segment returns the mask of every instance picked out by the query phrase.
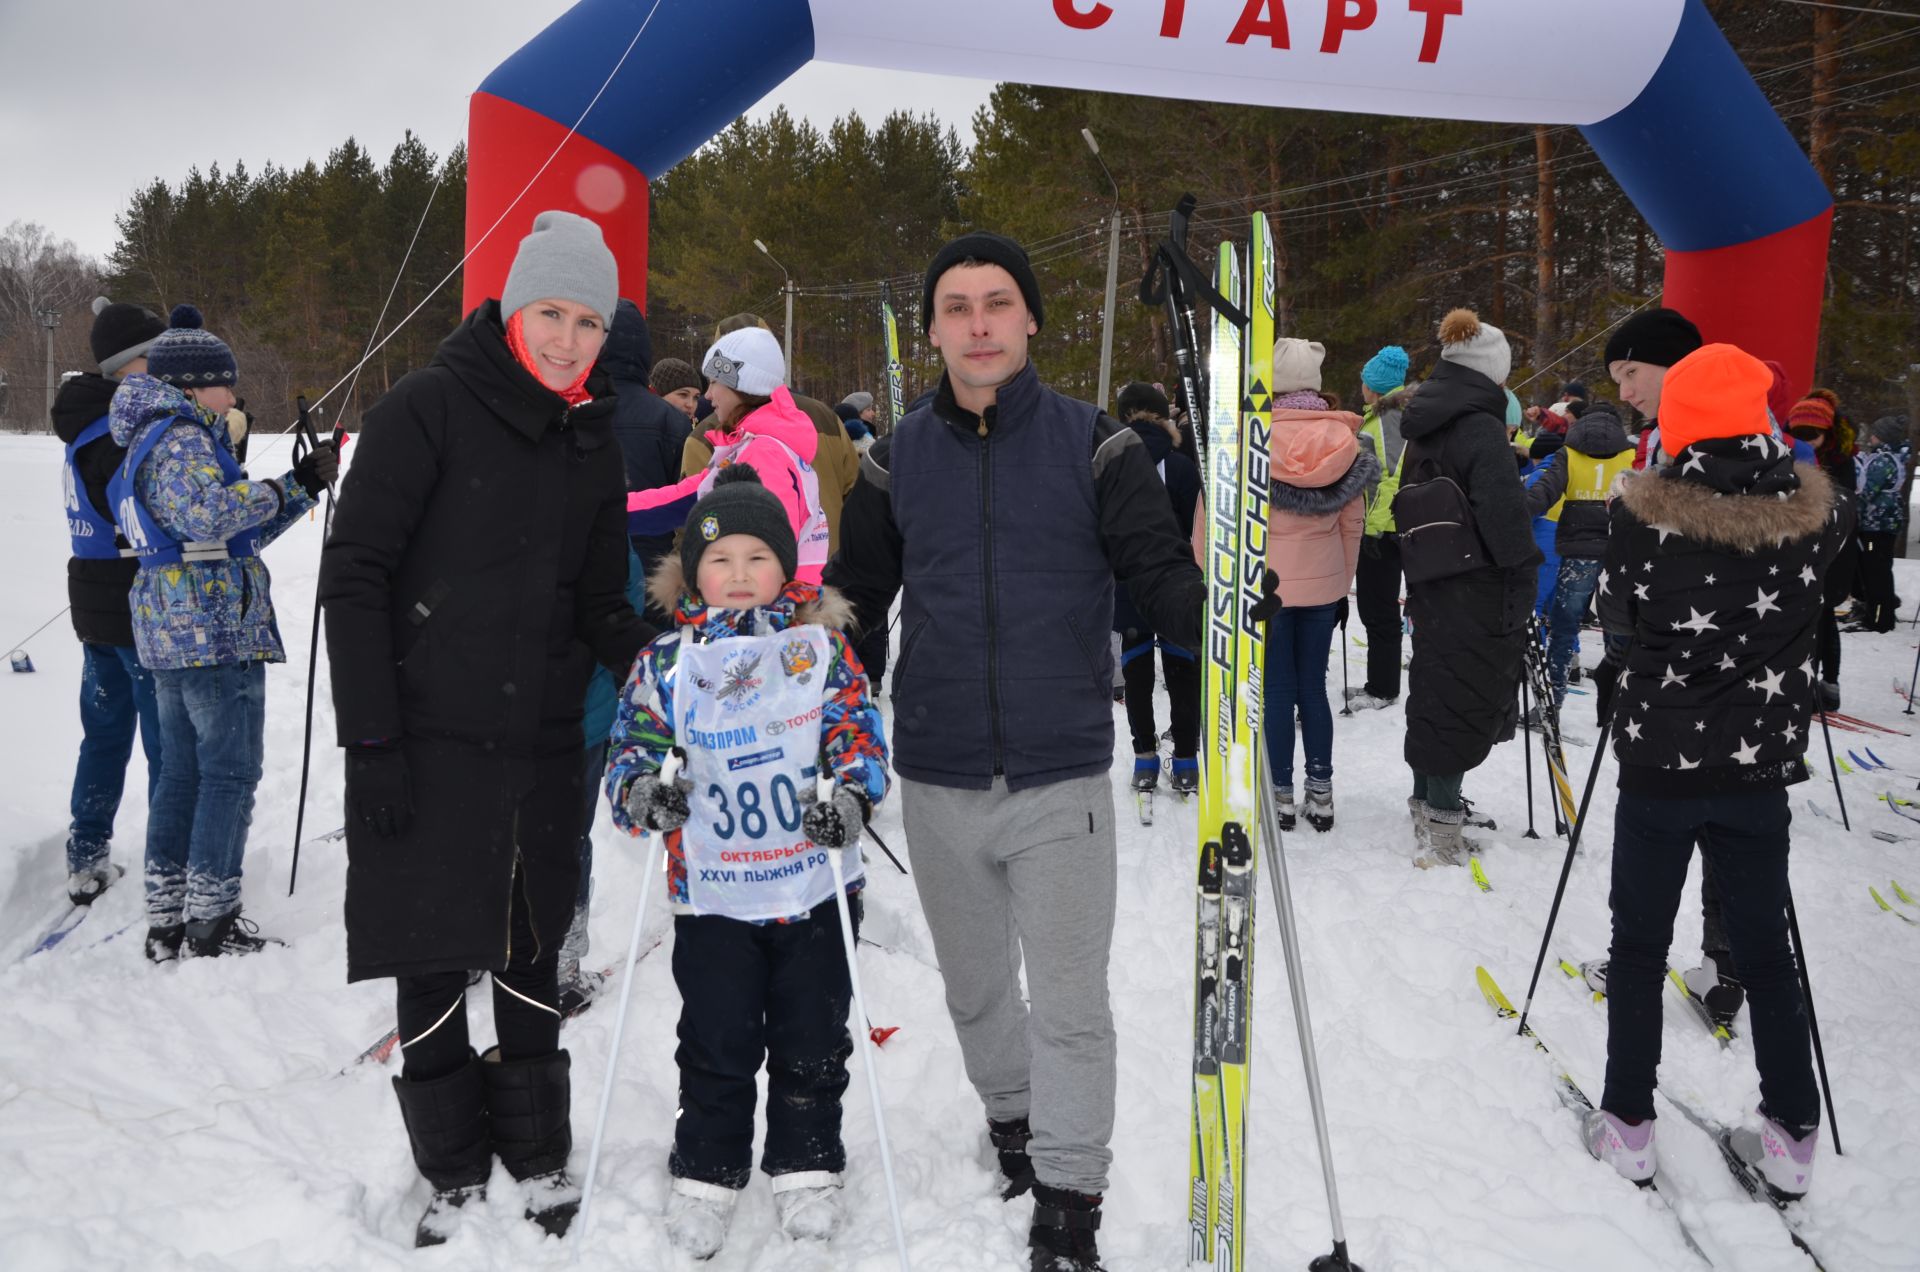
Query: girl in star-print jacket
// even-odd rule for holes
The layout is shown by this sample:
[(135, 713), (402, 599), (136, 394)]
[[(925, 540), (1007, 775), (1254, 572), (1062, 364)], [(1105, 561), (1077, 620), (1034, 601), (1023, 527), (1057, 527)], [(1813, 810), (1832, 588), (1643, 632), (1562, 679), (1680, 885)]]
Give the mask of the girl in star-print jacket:
[(1652, 1097), (1659, 1054), (1661, 993), (1675, 916), (1695, 843), (1706, 857), (1747, 1001), (1762, 1096), (1763, 1174), (1784, 1195), (1804, 1194), (1810, 1181), (1819, 1114), (1805, 1009), (1787, 936), (1788, 786), (1803, 780), (1816, 673), (1814, 647), (1826, 570), (1852, 528), (1852, 510), (1821, 469), (1798, 463), (1770, 430), (1765, 402), (1772, 375), (1760, 361), (1730, 345), (1715, 344), (1686, 355), (1666, 375), (1661, 406), (1663, 467), (1625, 476), (1611, 511), (1611, 534), (1596, 600), (1609, 651), (1596, 680), (1620, 765), (1611, 884), (1613, 934), (1608, 972), (1609, 1052), (1604, 1096), (1587, 1127), (1590, 1150), (1636, 1183), (1651, 1177), (1657, 1165)]

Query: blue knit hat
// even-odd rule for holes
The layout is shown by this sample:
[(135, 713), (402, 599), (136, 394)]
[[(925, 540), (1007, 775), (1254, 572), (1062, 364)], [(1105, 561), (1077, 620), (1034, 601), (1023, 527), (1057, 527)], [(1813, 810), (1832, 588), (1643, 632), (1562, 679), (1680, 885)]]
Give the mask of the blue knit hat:
[(180, 304), (170, 312), (168, 329), (155, 339), (147, 352), (149, 375), (180, 388), (196, 388), (234, 384), (237, 380), (237, 364), (230, 348), (214, 334), (204, 329), (202, 313), (191, 304)]
[(1403, 386), (1409, 366), (1408, 356), (1403, 347), (1391, 345), (1382, 348), (1362, 366), (1361, 377), (1364, 386), (1376, 393), (1385, 394)]

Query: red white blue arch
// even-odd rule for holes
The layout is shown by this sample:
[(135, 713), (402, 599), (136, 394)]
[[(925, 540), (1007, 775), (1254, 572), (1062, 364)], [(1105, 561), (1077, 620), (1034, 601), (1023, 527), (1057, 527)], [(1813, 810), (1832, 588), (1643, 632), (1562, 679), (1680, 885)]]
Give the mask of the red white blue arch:
[[(645, 305), (648, 178), (665, 173), (810, 60), (1081, 88), (1239, 103), (1439, 118), (1578, 125), (1667, 250), (1664, 303), (1689, 315), (1707, 336), (1782, 362), (1796, 395), (1811, 383), (1833, 204), (1817, 175), (1699, 0), (965, 0), (649, 0), (582, 0), (488, 75), (470, 104), (467, 240), (471, 248), (519, 197), (501, 230), (483, 240), (465, 270), (466, 305), (498, 293), (518, 240), (540, 208), (569, 208), (599, 220), (622, 267), (622, 292)], [(644, 21), (646, 29), (573, 138), (566, 137)]]

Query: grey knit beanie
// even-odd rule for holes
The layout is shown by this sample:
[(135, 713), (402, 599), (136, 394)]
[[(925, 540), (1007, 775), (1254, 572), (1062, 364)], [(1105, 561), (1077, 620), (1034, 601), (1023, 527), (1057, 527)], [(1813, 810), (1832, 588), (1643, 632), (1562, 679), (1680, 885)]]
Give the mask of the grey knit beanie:
[(522, 239), (500, 298), (503, 321), (522, 308), (543, 299), (567, 300), (586, 306), (610, 325), (618, 299), (618, 266), (596, 222), (566, 211), (548, 210), (537, 215), (531, 233)]
[(1877, 418), (1870, 427), (1870, 434), (1877, 442), (1890, 447), (1896, 447), (1906, 442), (1909, 436), (1909, 417), (1904, 414), (1895, 414)]
[(1510, 375), (1512, 355), (1509, 343), (1501, 329), (1481, 321), (1473, 311), (1462, 308), (1451, 311), (1443, 320), (1438, 333), (1442, 348), (1441, 358), (1483, 373), (1495, 386), (1503, 386)]

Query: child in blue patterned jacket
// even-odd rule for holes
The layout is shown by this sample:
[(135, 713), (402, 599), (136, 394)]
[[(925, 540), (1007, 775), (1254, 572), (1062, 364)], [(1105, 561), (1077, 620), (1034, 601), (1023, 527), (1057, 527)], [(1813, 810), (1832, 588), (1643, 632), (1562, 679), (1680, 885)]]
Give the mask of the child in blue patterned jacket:
[[(678, 1028), (680, 1083), (666, 1227), (675, 1246), (701, 1260), (718, 1253), (751, 1170), (757, 1074), (764, 1060), (768, 1075), (767, 1133), (762, 1157), (782, 1229), (791, 1237), (827, 1240), (841, 1224), (841, 1103), (853, 1043), (846, 1027), (852, 991), (829, 853), (839, 852), (851, 895), (862, 881), (858, 835), (888, 786), (884, 731), (861, 665), (842, 631), (852, 608), (834, 592), (795, 579), (799, 549), (785, 509), (747, 464), (734, 464), (691, 510), (678, 553), (662, 559), (651, 592), (677, 625), (641, 652), (618, 703), (606, 787), (616, 825), (629, 833), (667, 832), (670, 893), (676, 915), (672, 972), (684, 1004)], [(660, 772), (670, 751), (685, 760), (683, 773), (664, 781)], [(823, 776), (832, 782), (829, 797), (815, 795)], [(857, 930), (858, 895), (846, 898)]]
[(128, 376), (114, 394), (109, 413), (113, 438), (128, 454), (108, 486), (114, 519), (140, 563), (130, 595), (134, 641), (141, 665), (154, 675), (163, 752), (169, 757), (150, 803), (146, 858), (147, 957), (161, 963), (187, 952), (202, 956), (254, 952), (265, 943), (240, 916), (241, 860), (263, 758), (264, 663), (285, 661), (259, 552), (308, 509), (338, 472), (332, 445), (316, 447), (279, 480), (249, 481), (231, 452), (225, 414), (235, 403), (236, 362), (228, 346), (204, 327), (198, 310), (182, 304), (149, 350), (147, 372)]

